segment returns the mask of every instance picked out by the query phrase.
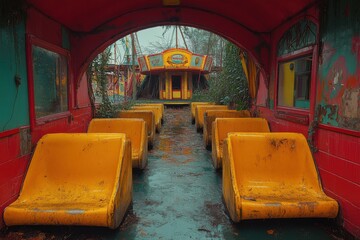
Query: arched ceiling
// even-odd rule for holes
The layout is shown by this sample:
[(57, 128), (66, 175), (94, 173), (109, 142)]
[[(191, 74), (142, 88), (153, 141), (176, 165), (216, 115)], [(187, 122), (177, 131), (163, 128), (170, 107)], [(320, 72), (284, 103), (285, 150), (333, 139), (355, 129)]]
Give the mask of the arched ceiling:
[[(243, 26), (253, 33), (263, 33), (270, 32), (279, 25), (293, 16), (307, 8), (316, 2), (316, 0), (293, 0), (289, 1), (279, 0), (252, 0), (248, 1), (240, 0), (164, 0), (129, 0), (125, 1), (119, 0), (75, 0), (48, 1), (40, 0), (28, 0), (29, 3), (46, 15), (68, 27), (70, 29), (77, 32), (91, 32), (104, 25), (113, 19), (121, 17), (133, 12), (138, 12), (141, 10), (146, 10), (167, 7), (165, 2), (172, 2), (179, 4), (171, 7), (182, 8), (190, 8), (199, 10), (231, 19), (238, 24)], [(207, 19), (211, 22), (213, 20)]]
[(90, 61), (109, 44), (131, 32), (150, 27), (171, 24), (186, 25), (201, 28), (219, 34), (243, 48), (268, 72), (270, 35), (272, 31), (285, 22), (317, 4), (321, 0), (253, 0), (249, 1), (239, 0), (132, 0), (125, 1), (119, 0), (63, 0), (59, 1), (27, 0), (30, 8), (34, 9), (71, 30), (72, 44), (72, 61), (75, 77), (78, 79)]

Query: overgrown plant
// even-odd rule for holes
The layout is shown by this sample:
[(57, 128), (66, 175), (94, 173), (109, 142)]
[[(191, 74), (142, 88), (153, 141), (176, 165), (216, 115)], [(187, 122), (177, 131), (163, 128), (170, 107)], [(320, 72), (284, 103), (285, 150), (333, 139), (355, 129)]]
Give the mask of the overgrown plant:
[(105, 69), (108, 64), (110, 55), (110, 51), (111, 50), (107, 49), (106, 50), (98, 55), (93, 61), (91, 65), (92, 75), (97, 84), (96, 94), (98, 94), (101, 98), (101, 102), (99, 106), (97, 108), (95, 112), (95, 117), (102, 118), (110, 118), (114, 117), (116, 109), (116, 107), (112, 105), (109, 99), (108, 92), (107, 93), (108, 86), (108, 82), (106, 74), (106, 69)]
[(194, 92), (193, 100), (200, 101), (210, 101), (215, 102), (219, 104), (229, 105), (229, 106), (238, 110), (248, 109), (250, 97), (249, 96), (247, 80), (242, 68), (241, 61), (239, 57), (239, 48), (234, 45), (228, 42), (225, 47), (225, 54), (223, 62), (223, 70), (220, 74), (212, 75), (209, 80), (209, 89), (199, 92)]

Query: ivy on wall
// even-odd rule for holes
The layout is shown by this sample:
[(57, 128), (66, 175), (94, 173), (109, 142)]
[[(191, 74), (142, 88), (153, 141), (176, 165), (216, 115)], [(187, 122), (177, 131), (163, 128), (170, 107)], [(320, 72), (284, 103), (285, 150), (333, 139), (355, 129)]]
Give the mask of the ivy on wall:
[(106, 72), (106, 67), (109, 61), (110, 54), (110, 50), (106, 48), (106, 50), (98, 55), (93, 61), (90, 65), (90, 73), (96, 83), (97, 87), (94, 93), (101, 97), (101, 102), (99, 106), (95, 112), (95, 117), (104, 118), (110, 118), (114, 117), (115, 113), (115, 108), (110, 102), (107, 90), (108, 86), (108, 82)]

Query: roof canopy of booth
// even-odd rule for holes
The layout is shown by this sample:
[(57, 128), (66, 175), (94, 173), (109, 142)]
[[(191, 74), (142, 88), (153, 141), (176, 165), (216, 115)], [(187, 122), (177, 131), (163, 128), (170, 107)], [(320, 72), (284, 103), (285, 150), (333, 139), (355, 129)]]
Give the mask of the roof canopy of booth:
[(211, 72), (212, 62), (212, 58), (211, 56), (195, 54), (185, 49), (177, 48), (172, 48), (167, 50), (166, 50), (161, 53), (144, 56), (138, 58), (141, 73), (144, 74), (157, 73), (167, 71), (195, 71), (204, 74)]

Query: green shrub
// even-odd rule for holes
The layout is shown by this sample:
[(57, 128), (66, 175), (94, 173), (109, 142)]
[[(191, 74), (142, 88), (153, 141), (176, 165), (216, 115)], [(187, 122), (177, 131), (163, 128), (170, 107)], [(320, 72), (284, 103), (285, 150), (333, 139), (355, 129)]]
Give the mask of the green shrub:
[(220, 74), (212, 75), (208, 81), (209, 85), (208, 89), (200, 91), (195, 91), (192, 100), (195, 101), (207, 101), (214, 102), (218, 104), (233, 106), (238, 110), (248, 109), (250, 100), (247, 81), (241, 63), (239, 56), (239, 48), (234, 45), (228, 42), (225, 47), (225, 53), (223, 70)]

